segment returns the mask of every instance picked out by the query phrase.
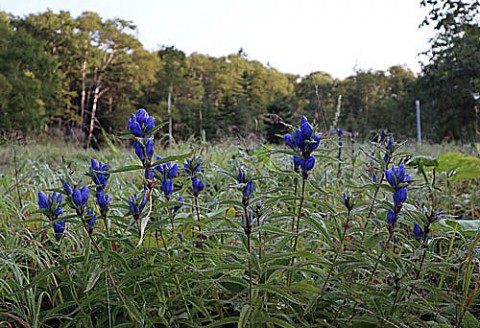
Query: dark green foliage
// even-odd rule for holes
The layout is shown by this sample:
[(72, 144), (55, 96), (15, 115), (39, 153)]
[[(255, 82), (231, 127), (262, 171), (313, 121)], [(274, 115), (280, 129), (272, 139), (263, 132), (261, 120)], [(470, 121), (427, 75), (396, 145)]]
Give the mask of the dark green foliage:
[[(478, 1), (463, 1), (438, 0), (421, 2), (430, 12), (424, 24), (434, 24), (439, 33), (432, 41), (428, 63), (418, 77), (402, 66), (393, 66), (384, 71), (358, 69), (353, 75), (341, 80), (320, 71), (302, 77), (283, 73), (250, 58), (242, 49), (237, 53), (217, 58), (196, 53), (188, 54), (170, 45), (153, 52), (146, 51), (134, 36), (135, 24), (118, 18), (105, 20), (94, 12), (84, 12), (78, 17), (72, 17), (69, 12), (32, 14), (22, 18), (1, 13), (0, 66), (1, 131), (23, 130), (35, 135), (46, 128), (52, 134), (84, 140), (89, 147), (104, 142), (103, 131), (118, 132), (125, 129), (125, 121), (132, 108), (147, 107), (159, 121), (168, 123), (171, 118), (173, 139), (186, 140), (192, 135), (218, 141), (226, 135), (246, 137), (251, 134), (273, 141), (281, 126), (274, 122), (307, 115), (317, 123), (326, 134), (334, 134), (334, 128), (343, 128), (346, 132), (359, 133), (362, 138), (369, 138), (382, 127), (396, 132), (399, 137), (412, 138), (416, 137), (415, 100), (421, 100), (423, 139), (434, 141), (445, 140), (473, 140), (479, 133), (478, 122), (480, 85), (479, 28), (475, 17), (479, 10)], [(167, 124), (162, 132), (168, 133), (171, 126)], [(171, 101), (170, 113), (167, 103), (169, 96)]]
[[(478, 177), (461, 169), (479, 164), (474, 159), (457, 154), (414, 157), (397, 143), (392, 152), (391, 163), (407, 162), (407, 174), (412, 174), (407, 200), (404, 204), (392, 234), (386, 224), (386, 214), (392, 203), (392, 187), (383, 179), (385, 143), (369, 143), (343, 155), (342, 169), (337, 171), (336, 146), (324, 140), (313, 154), (319, 159), (309, 174), (304, 193), (300, 194), (300, 175), (292, 171), (292, 152), (285, 153), (286, 147), (250, 144), (238, 148), (231, 145), (243, 141), (229, 140), (216, 148), (195, 144), (193, 150), (203, 158), (202, 171), (197, 173), (205, 182), (205, 188), (198, 196), (198, 207), (190, 189), (191, 179), (183, 172), (173, 178), (174, 196), (168, 201), (159, 190), (154, 190), (139, 222), (147, 222), (144, 227), (135, 224), (127, 231), (131, 219), (126, 198), (144, 190), (143, 167), (135, 164), (133, 149), (121, 149), (119, 156), (107, 151), (72, 152), (74, 147), (6, 146), (0, 153), (0, 159), (11, 155), (15, 148), (23, 156), (0, 176), (0, 190), (4, 196), (0, 200), (0, 322), (14, 326), (47, 327), (106, 327), (111, 326), (206, 327), (477, 327), (479, 286), (477, 258), (479, 213)], [(67, 221), (66, 233), (60, 241), (56, 242), (51, 223), (37, 209), (36, 191), (61, 189), (60, 177), (69, 177), (95, 189), (91, 179), (83, 174), (89, 171), (90, 155), (112, 165), (107, 188), (113, 199), (107, 216), (108, 228), (103, 218), (98, 218), (93, 234), (89, 235), (64, 196), (64, 213), (61, 218)], [(157, 150), (165, 161), (182, 162), (190, 157), (191, 145), (181, 144), (169, 151)], [(253, 211), (250, 252), (241, 216), (245, 208)], [(239, 167), (255, 185), (248, 202), (243, 202), (245, 185), (238, 181)], [(429, 227), (428, 238), (420, 241), (412, 233), (413, 223)], [(185, 200), (174, 217), (171, 210), (181, 194)], [(292, 217), (301, 217), (298, 234), (292, 226)], [(98, 212), (92, 193), (87, 206)], [(378, 176), (377, 182), (371, 182), (372, 169)], [(139, 244), (141, 229), (145, 232), (143, 242)], [(459, 179), (452, 171), (452, 166), (458, 168)], [(346, 150), (353, 148), (344, 138)]]

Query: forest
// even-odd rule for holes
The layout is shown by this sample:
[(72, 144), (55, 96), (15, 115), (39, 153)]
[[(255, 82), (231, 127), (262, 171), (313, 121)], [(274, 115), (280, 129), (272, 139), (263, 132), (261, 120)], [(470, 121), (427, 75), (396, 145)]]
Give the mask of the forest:
[[(472, 141), (478, 134), (478, 104), (480, 88), (480, 28), (475, 17), (478, 12), (478, 2), (448, 1), (421, 1), (431, 12), (422, 24), (434, 24), (437, 34), (431, 41), (431, 48), (424, 50), (429, 59), (418, 76), (402, 65), (393, 66), (384, 71), (358, 68), (353, 75), (343, 79), (334, 78), (326, 71), (317, 71), (304, 76), (281, 72), (250, 57), (245, 49), (219, 58), (199, 53), (188, 54), (172, 45), (165, 45), (155, 51), (146, 50), (135, 35), (135, 23), (119, 19), (105, 19), (93, 12), (85, 12), (75, 18), (68, 12), (47, 12), (20, 17), (0, 11), (0, 131), (4, 138), (19, 134), (37, 138), (48, 135), (81, 142), (88, 146), (99, 146), (107, 134), (116, 134), (126, 129), (125, 123), (132, 111), (144, 107), (160, 122), (164, 122), (163, 133), (170, 133), (174, 140), (184, 140), (193, 135), (211, 141), (232, 137), (256, 136), (271, 141), (280, 141), (277, 136), (286, 132), (285, 124), (295, 122), (303, 115), (312, 118), (323, 132), (333, 134), (336, 127), (366, 140), (382, 128), (394, 132), (401, 138), (416, 139), (415, 100), (421, 103), (423, 138), (430, 142), (453, 141)], [(169, 132), (168, 121), (173, 124)]]

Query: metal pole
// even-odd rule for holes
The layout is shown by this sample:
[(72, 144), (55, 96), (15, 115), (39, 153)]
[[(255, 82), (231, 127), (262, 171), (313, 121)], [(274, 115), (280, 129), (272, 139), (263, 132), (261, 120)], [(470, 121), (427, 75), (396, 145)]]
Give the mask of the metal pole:
[(421, 135), (421, 126), (420, 109), (420, 101), (418, 100), (415, 101), (416, 110), (416, 114), (417, 130), (417, 140), (418, 144), (421, 144), (422, 140)]

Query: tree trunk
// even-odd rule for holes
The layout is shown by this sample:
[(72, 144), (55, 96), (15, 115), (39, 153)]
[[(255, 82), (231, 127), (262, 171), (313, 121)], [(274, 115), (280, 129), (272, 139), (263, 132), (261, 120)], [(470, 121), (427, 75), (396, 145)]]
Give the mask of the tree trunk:
[(85, 110), (86, 90), (86, 80), (87, 62), (87, 58), (88, 52), (86, 52), (85, 55), (84, 61), (82, 65), (82, 69), (81, 72), (82, 76), (81, 91), (81, 120), (80, 125), (83, 131), (84, 120)]
[(171, 86), (170, 85), (170, 90), (168, 96), (167, 103), (167, 107), (169, 122), (169, 147), (173, 146), (172, 145), (173, 133), (172, 121), (171, 108), (171, 95), (173, 87)]
[(93, 132), (95, 124), (96, 115), (98, 100), (100, 96), (100, 83), (97, 83), (94, 92), (92, 108), (91, 115), (89, 130), (89, 132), (87, 140), (87, 144), (86, 145), (88, 149), (91, 145), (92, 140), (93, 136)]

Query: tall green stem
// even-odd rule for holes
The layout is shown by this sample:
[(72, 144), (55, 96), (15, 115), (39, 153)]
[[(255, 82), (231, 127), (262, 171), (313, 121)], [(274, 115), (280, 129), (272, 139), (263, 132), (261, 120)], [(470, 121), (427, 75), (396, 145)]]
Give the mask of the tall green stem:
[[(297, 246), (298, 242), (298, 235), (300, 228), (300, 221), (305, 195), (305, 187), (308, 176), (307, 173), (303, 173), (302, 177), (301, 194), (296, 223), (296, 236), (294, 237), (293, 246), (293, 253), (297, 252), (296, 251)], [(292, 278), (293, 274), (291, 270), (288, 275), (287, 282), (287, 286), (290, 287), (292, 280)], [(295, 260), (295, 256), (292, 256), (290, 263), (290, 267), (291, 265), (293, 267)]]

